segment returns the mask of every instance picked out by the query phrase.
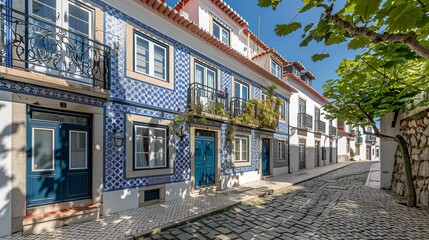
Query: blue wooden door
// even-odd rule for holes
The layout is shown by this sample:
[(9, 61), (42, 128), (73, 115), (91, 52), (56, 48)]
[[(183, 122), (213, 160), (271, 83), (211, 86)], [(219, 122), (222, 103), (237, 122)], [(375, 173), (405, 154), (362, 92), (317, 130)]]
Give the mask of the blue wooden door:
[(30, 206), (53, 203), (60, 201), (61, 197), (61, 189), (59, 185), (61, 178), (61, 164), (59, 160), (59, 156), (62, 148), (61, 142), (57, 141), (60, 137), (60, 129), (57, 124), (40, 122), (41, 123), (31, 123), (30, 127), (27, 128), (27, 146), (30, 146), (27, 150), (27, 205)]
[(213, 137), (196, 137), (195, 142), (195, 174), (194, 172), (195, 180), (195, 188), (199, 188), (213, 186), (215, 183), (215, 142)]
[(262, 176), (266, 176), (270, 175), (270, 139), (267, 139), (263, 138), (262, 141)]
[(70, 116), (51, 112), (31, 111), (28, 118), (27, 137), (27, 206), (34, 206), (87, 198), (91, 198), (91, 142), (89, 118)]
[(90, 169), (91, 157), (89, 149), (91, 142), (89, 127), (69, 125), (64, 125), (61, 132), (63, 139), (62, 159), (63, 165), (63, 169), (62, 173), (63, 179), (62, 184), (63, 194), (63, 200), (69, 200), (87, 198), (91, 196), (91, 178)]

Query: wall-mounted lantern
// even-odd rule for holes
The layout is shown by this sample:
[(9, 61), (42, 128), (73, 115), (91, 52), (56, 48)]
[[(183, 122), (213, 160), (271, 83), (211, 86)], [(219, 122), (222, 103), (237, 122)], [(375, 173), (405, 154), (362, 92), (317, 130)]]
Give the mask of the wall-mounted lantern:
[(124, 140), (124, 138), (122, 134), (120, 133), (115, 129), (111, 137), (112, 141), (114, 146), (118, 148), (122, 147)]

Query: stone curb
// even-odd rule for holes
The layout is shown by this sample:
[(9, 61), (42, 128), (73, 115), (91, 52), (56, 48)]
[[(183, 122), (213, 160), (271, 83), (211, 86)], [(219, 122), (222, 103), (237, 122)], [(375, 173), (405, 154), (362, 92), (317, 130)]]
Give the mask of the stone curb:
[(329, 173), (346, 167), (354, 164), (357, 162), (351, 162), (351, 163), (343, 165), (325, 172), (310, 177), (290, 184), (284, 184), (287, 186), (281, 186), (274, 188), (268, 189), (261, 193), (256, 194), (256, 195), (245, 198), (234, 203), (224, 206), (202, 213), (187, 217), (177, 221), (172, 222), (156, 228), (136, 233), (120, 238), (122, 240), (126, 240), (137, 239), (137, 238), (149, 236), (157, 232), (161, 232), (172, 228), (180, 226), (184, 224), (196, 221), (207, 216), (213, 215), (230, 209), (233, 207), (258, 198), (273, 194), (274, 193), (279, 193), (284, 191), (291, 187), (296, 185), (313, 179), (317, 177), (325, 175)]

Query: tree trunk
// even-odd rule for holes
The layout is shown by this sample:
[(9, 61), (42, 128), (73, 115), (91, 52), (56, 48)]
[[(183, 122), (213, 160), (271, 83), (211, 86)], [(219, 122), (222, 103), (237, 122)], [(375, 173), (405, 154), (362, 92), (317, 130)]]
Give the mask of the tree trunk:
[(405, 177), (405, 182), (407, 194), (407, 206), (410, 207), (416, 207), (416, 195), (414, 186), (413, 182), (411, 166), (411, 162), (409, 153), (405, 139), (400, 135), (395, 136), (395, 140), (398, 144), (400, 148), (402, 154), (403, 164), (403, 169)]

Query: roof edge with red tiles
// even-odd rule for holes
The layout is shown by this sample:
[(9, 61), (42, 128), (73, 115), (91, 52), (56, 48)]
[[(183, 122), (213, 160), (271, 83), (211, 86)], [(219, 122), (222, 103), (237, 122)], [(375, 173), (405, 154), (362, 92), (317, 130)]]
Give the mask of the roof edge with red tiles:
[[(243, 18), (227, 4), (222, 0), (211, 0), (211, 2), (215, 5), (221, 10), (235, 22), (240, 26), (246, 28), (248, 25), (247, 21)], [(181, 0), (175, 5), (174, 10), (179, 11), (183, 9), (183, 7), (187, 5), (190, 1), (191, 0)]]
[(230, 56), (245, 66), (259, 74), (264, 77), (268, 80), (282, 88), (291, 93), (295, 93), (298, 91), (292, 87), (263, 68), (251, 60), (244, 56), (239, 52), (227, 45), (223, 43), (219, 40), (203, 29), (199, 27), (199, 25), (181, 15), (179, 11), (175, 10), (164, 3), (160, 0), (140, 0), (141, 3), (146, 5), (151, 8), (156, 12), (182, 27), (185, 30), (189, 31), (208, 43)]

